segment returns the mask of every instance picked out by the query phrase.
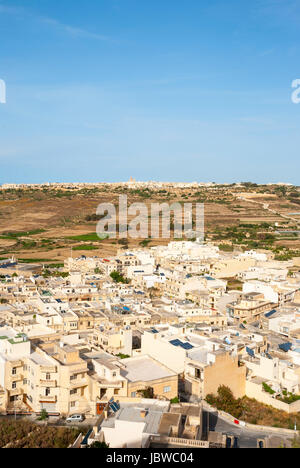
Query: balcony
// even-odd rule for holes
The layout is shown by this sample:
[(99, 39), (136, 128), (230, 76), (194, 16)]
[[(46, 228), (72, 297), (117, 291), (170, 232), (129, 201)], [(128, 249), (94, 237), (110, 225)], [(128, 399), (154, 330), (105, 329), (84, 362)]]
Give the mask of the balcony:
[(24, 377), (25, 376), (21, 373), (17, 373), (15, 374), (11, 374), (11, 380), (14, 381), (23, 381)]
[(42, 373), (57, 373), (57, 367), (55, 366), (41, 366), (40, 370), (41, 370)]
[(39, 402), (42, 403), (56, 403), (57, 401), (57, 397), (56, 395), (52, 396), (54, 395), (47, 395), (49, 396), (44, 395), (40, 395), (39, 398)]
[(186, 380), (188, 381), (192, 381), (196, 383), (202, 384), (204, 381), (203, 379), (194, 375), (188, 374), (186, 374)]
[(40, 386), (42, 387), (53, 388), (57, 387), (57, 381), (55, 380), (42, 380), (41, 378), (40, 382)]
[(12, 368), (15, 367), (23, 367), (23, 361), (21, 360), (15, 360), (10, 362)]
[(70, 387), (73, 388), (81, 387), (89, 385), (86, 378), (82, 378), (80, 379), (76, 379), (70, 380)]
[(79, 395), (79, 393), (74, 393), (76, 394), (70, 394), (69, 398), (71, 402), (72, 401), (78, 401)]
[(162, 444), (166, 446), (166, 447), (175, 445), (179, 447), (196, 448), (209, 448), (209, 442), (192, 439), (175, 438), (161, 435), (163, 436), (150, 436), (150, 444)]
[(75, 375), (86, 373), (87, 371), (88, 370), (86, 365), (84, 363), (81, 367), (75, 368), (70, 368), (70, 375), (73, 376), (77, 376)]
[(110, 382), (106, 380), (102, 379), (98, 379), (98, 383), (100, 388), (109, 389), (107, 388), (122, 389), (123, 387), (123, 382), (121, 381), (110, 381)]
[(19, 388), (9, 390), (9, 396), (15, 396), (22, 395), (24, 393), (23, 388), (19, 387)]

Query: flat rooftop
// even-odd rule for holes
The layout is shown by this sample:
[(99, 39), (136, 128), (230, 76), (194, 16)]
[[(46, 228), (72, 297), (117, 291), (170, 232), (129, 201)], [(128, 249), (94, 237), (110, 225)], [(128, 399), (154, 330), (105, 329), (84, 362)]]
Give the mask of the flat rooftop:
[[(144, 403), (132, 404), (121, 403), (121, 408), (117, 413), (112, 415), (101, 424), (101, 428), (114, 428), (117, 421), (124, 421), (140, 423), (144, 423), (145, 427), (143, 431), (145, 433), (154, 434), (158, 434), (158, 430), (160, 425), (162, 415), (168, 410), (169, 404), (166, 402), (159, 402), (153, 399), (153, 402), (148, 404)], [(145, 409), (147, 413), (145, 418), (141, 418), (141, 411)]]
[(48, 359), (44, 356), (36, 352), (35, 352), (30, 355), (30, 359), (36, 364), (43, 366), (54, 366), (53, 361), (50, 359)]
[(181, 415), (178, 413), (164, 413), (162, 416), (160, 423), (159, 429), (158, 431), (160, 435), (165, 435), (169, 436), (171, 427), (173, 426), (178, 427), (180, 423)]
[(175, 376), (176, 374), (169, 369), (153, 359), (148, 356), (140, 356), (142, 357), (132, 358), (122, 360), (122, 364), (126, 367), (121, 370), (121, 375), (126, 378), (129, 382), (150, 381)]

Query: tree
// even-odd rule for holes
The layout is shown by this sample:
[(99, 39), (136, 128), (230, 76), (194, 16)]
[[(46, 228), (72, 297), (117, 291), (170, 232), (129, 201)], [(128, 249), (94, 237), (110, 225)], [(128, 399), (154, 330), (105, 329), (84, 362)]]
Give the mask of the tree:
[(159, 288), (152, 287), (150, 288), (149, 289), (149, 295), (150, 299), (152, 299), (156, 297), (160, 297), (161, 296), (161, 292), (160, 292)]
[(116, 356), (123, 360), (124, 359), (130, 358), (130, 356), (126, 354), (120, 353)]
[(230, 388), (222, 385), (218, 389), (217, 396), (210, 394), (206, 396), (206, 401), (211, 405), (215, 407), (220, 410), (230, 414), (239, 419), (243, 413), (245, 409), (243, 405), (242, 399), (235, 399), (233, 394)]
[(104, 442), (100, 442), (96, 441), (95, 442), (88, 447), (88, 448), (93, 449), (105, 449), (109, 448), (109, 445)]
[(176, 397), (170, 400), (171, 404), (176, 404), (180, 402), (180, 401), (178, 397)]
[(47, 420), (49, 416), (47, 411), (44, 409), (43, 408), (40, 414), (39, 420), (42, 421), (46, 420), (46, 418)]
[(154, 399), (154, 391), (152, 387), (147, 387), (147, 388), (140, 390), (137, 393), (141, 394), (142, 397), (146, 399)]
[(130, 282), (130, 280), (126, 278), (122, 277), (124, 276), (119, 273), (120, 272), (114, 271), (110, 274), (110, 276), (114, 281), (116, 283), (120, 283), (129, 284)]

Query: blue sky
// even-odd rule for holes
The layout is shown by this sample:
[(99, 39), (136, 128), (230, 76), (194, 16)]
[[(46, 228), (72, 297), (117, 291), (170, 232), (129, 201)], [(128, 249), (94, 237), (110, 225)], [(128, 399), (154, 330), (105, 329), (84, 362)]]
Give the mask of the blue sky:
[(300, 185), (300, 106), (291, 102), (292, 81), (300, 77), (300, 0), (84, 0), (8, 0), (0, 0), (0, 79), (5, 80), (7, 88), (7, 104), (0, 104), (0, 182), (91, 181), (123, 181), (132, 176), (139, 180), (206, 181), (227, 182), (241, 181), (270, 182), (284, 181)]

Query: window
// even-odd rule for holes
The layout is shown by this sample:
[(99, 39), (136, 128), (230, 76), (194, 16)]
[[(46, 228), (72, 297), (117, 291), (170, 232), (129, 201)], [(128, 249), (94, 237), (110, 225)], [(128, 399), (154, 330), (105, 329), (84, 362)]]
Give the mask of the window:
[(165, 386), (167, 387), (164, 387), (163, 391), (164, 393), (168, 393), (171, 392), (171, 387), (169, 386)]
[(16, 375), (17, 371), (17, 368), (15, 367), (13, 368), (12, 369), (12, 375)]
[(131, 395), (132, 398), (136, 398), (136, 392), (132, 392)]
[(12, 389), (16, 389), (17, 385), (17, 382), (12, 382)]
[(51, 391), (50, 388), (46, 388), (45, 393), (46, 396), (49, 396)]
[(70, 391), (70, 395), (78, 394), (77, 393), (77, 389), (74, 389)]
[(51, 380), (51, 376), (50, 373), (46, 373), (46, 380)]
[(71, 402), (70, 406), (73, 407), (77, 406), (76, 405), (76, 402)]

